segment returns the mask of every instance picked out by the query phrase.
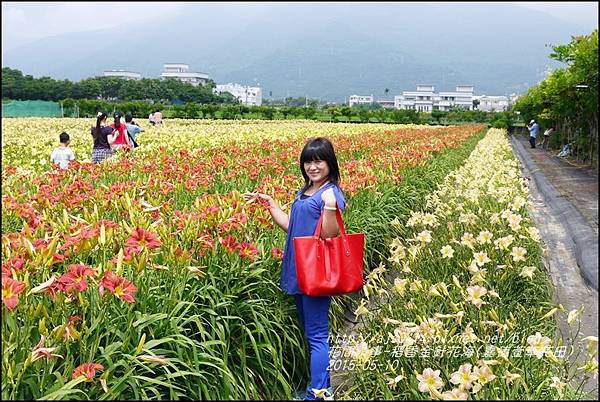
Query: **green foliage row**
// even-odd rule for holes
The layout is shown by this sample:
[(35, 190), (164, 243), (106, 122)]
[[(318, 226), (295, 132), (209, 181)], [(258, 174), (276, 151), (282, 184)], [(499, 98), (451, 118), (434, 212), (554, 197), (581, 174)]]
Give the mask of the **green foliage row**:
[(331, 106), (321, 109), (317, 107), (278, 106), (249, 106), (238, 104), (219, 105), (213, 104), (201, 104), (190, 102), (180, 105), (174, 105), (162, 103), (151, 104), (143, 101), (117, 102), (84, 99), (80, 100), (66, 99), (62, 102), (65, 112), (65, 116), (84, 117), (94, 117), (97, 111), (128, 113), (140, 117), (144, 117), (156, 110), (161, 110), (165, 118), (210, 119), (258, 119), (262, 120), (301, 119), (336, 122), (418, 124), (427, 124), (432, 125), (466, 123), (472, 122), (485, 123), (492, 127), (501, 128), (508, 128), (516, 118), (511, 112), (487, 112), (476, 110), (433, 111), (432, 113), (418, 112), (414, 110), (384, 109), (370, 110), (366, 108), (358, 108)]
[(518, 99), (514, 109), (520, 112), (526, 122), (534, 118), (541, 124), (542, 128), (553, 127), (557, 138), (552, 144), (563, 145), (570, 142), (578, 159), (584, 162), (598, 163), (598, 29), (588, 35), (574, 36), (569, 44), (553, 46), (550, 58), (566, 63), (567, 67), (554, 70), (547, 78), (529, 90), (527, 94)]

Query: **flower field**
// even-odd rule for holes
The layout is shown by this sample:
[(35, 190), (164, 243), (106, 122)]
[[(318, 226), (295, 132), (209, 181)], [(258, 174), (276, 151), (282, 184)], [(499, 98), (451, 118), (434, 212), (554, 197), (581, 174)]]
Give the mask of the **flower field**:
[[(526, 215), (527, 192), (502, 132), (491, 130), (464, 166), (458, 170), (484, 133), (481, 125), (441, 127), (293, 122), (168, 120), (161, 127), (149, 127), (137, 138), (141, 148), (119, 154), (100, 166), (90, 165), (91, 141), (89, 130), (93, 119), (3, 119), (2, 176), (2, 399), (286, 399), (308, 379), (307, 355), (292, 301), (278, 287), (284, 233), (273, 225), (263, 204), (242, 202), (241, 192), (257, 190), (274, 196), (288, 213), (295, 192), (302, 184), (297, 158), (307, 137), (327, 136), (335, 146), (349, 209), (344, 214), (348, 231), (365, 231), (368, 281), (356, 312), (365, 323), (364, 343), (354, 343), (348, 361), (365, 363), (401, 361), (398, 367), (355, 370), (346, 397), (399, 398), (463, 397), (476, 398), (542, 398), (577, 395), (566, 385), (572, 372), (597, 372), (597, 362), (592, 355), (580, 371), (544, 348), (553, 338), (553, 315), (564, 313), (550, 304), (548, 277), (541, 266), (537, 233)], [(486, 336), (511, 334), (523, 337), (523, 358), (484, 357), (481, 351), (468, 358), (393, 358), (396, 344), (424, 346), (460, 333), (468, 339), (467, 346), (485, 345)], [(61, 131), (69, 132), (77, 159), (66, 172), (50, 165), (49, 156)], [(340, 297), (333, 306), (332, 327), (339, 330), (343, 308), (353, 300)], [(379, 336), (395, 340), (373, 354), (374, 340)], [(434, 189), (448, 175), (440, 189)]]
[[(162, 128), (149, 127), (139, 138), (140, 148), (133, 153), (122, 153), (98, 167), (87, 162), (91, 148), (90, 122), (73, 119), (3, 119), (2, 256), (2, 394), (5, 399), (43, 398), (58, 399), (259, 399), (286, 398), (308, 378), (306, 352), (291, 299), (280, 291), (278, 283), (284, 233), (275, 229), (263, 204), (241, 202), (241, 192), (257, 189), (275, 196), (287, 211), (301, 180), (297, 160), (306, 137), (328, 136), (335, 144), (349, 206), (346, 218), (349, 231), (358, 226), (372, 234), (367, 244), (367, 264), (376, 259), (384, 244), (380, 230), (389, 216), (366, 212), (366, 208), (379, 209), (375, 203), (385, 199), (380, 190), (418, 181), (404, 177), (436, 160), (436, 154), (458, 151), (481, 135), (482, 126), (440, 127), (323, 124), (311, 122), (228, 122), (168, 121)], [(62, 130), (70, 133), (77, 159), (66, 172), (44, 163)]]
[[(306, 137), (322, 132), (331, 135), (337, 134), (352, 135), (363, 133), (367, 125), (347, 124), (336, 124), (301, 121), (255, 121), (203, 120), (168, 119), (163, 125), (152, 127), (143, 119), (134, 119), (147, 130), (139, 137), (144, 146), (136, 151), (143, 154), (153, 154), (162, 147), (172, 150), (184, 149), (191, 150), (218, 146), (235, 142), (258, 143), (264, 140), (292, 140)], [(3, 119), (2, 124), (2, 144), (4, 164), (19, 166), (26, 171), (40, 172), (50, 168), (49, 156), (52, 149), (58, 145), (58, 136), (63, 130), (70, 134), (72, 148), (79, 162), (91, 162), (91, 139), (90, 129), (95, 123), (95, 119), (57, 118), (24, 118), (19, 119)], [(392, 126), (384, 124), (368, 124), (368, 130), (373, 133), (389, 130)], [(403, 129), (420, 128), (415, 125), (402, 125)], [(32, 141), (32, 135), (36, 140)]]

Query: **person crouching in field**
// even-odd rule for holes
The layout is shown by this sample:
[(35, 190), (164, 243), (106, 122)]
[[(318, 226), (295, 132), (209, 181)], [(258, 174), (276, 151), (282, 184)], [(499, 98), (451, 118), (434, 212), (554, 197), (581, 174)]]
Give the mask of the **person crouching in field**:
[(154, 124), (157, 125), (161, 124), (163, 123), (163, 119), (162, 114), (158, 109), (154, 112), (153, 116)]
[(70, 138), (68, 133), (62, 132), (59, 136), (61, 146), (54, 149), (51, 154), (51, 162), (54, 164), (58, 164), (61, 169), (67, 169), (70, 161), (75, 160), (75, 155), (73, 151), (69, 148)]
[(139, 133), (145, 131), (133, 121), (133, 116), (129, 113), (125, 115), (125, 119), (127, 130), (128, 139), (132, 146), (132, 148), (134, 148), (138, 147), (138, 144), (136, 140), (137, 136)]
[(269, 195), (257, 193), (246, 193), (242, 196), (247, 200), (258, 198), (267, 201), (272, 220), (287, 233), (283, 258), (280, 285), (284, 292), (293, 296), (296, 304), (299, 321), (310, 349), (310, 383), (306, 390), (306, 400), (324, 399), (321, 394), (330, 398), (333, 392), (330, 381), (329, 368), (328, 318), (331, 296), (309, 296), (301, 293), (297, 279), (293, 238), (300, 236), (312, 236), (315, 232), (321, 213), (323, 213), (321, 236), (323, 239), (336, 236), (340, 231), (336, 218), (336, 208), (345, 209), (345, 199), (338, 184), (340, 176), (338, 164), (332, 144), (327, 138), (315, 138), (306, 143), (300, 155), (300, 168), (305, 184), (296, 194), (289, 217), (281, 209), (276, 201)]
[(96, 126), (91, 128), (91, 132), (94, 142), (92, 152), (92, 163), (97, 164), (111, 157), (113, 154), (111, 147), (118, 135), (118, 131), (107, 125), (107, 115), (102, 112), (98, 112), (97, 117)]
[(113, 117), (114, 117), (114, 123), (109, 126), (118, 132), (118, 134), (115, 140), (111, 145), (112, 151), (117, 151), (122, 148), (131, 148), (131, 147), (127, 133), (127, 128), (126, 124), (122, 124), (121, 120), (121, 116), (119, 113), (115, 113)]

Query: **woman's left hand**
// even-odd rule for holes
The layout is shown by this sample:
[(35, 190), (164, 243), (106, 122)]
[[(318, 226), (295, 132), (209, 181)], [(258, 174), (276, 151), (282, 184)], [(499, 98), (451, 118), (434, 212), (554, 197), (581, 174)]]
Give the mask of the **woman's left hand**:
[(334, 194), (333, 189), (329, 188), (322, 193), (321, 197), (324, 202), (326, 206), (333, 207), (337, 206), (336, 205), (336, 199)]

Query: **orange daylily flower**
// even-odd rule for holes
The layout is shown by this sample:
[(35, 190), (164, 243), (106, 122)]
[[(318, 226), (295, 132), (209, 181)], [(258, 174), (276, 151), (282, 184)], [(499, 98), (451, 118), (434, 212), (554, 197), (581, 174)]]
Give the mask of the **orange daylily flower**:
[(73, 379), (74, 379), (80, 376), (85, 376), (87, 381), (91, 381), (94, 377), (97, 370), (104, 370), (104, 366), (102, 364), (94, 363), (85, 363), (74, 369), (73, 375)]

